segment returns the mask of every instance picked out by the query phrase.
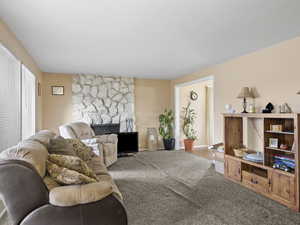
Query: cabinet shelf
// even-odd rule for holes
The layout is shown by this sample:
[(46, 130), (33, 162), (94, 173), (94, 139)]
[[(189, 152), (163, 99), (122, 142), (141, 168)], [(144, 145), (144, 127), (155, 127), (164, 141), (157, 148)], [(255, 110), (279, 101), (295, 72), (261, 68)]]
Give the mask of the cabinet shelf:
[(277, 134), (290, 135), (294, 135), (294, 132), (284, 131), (274, 131), (268, 130), (264, 132), (266, 133)]
[(290, 150), (285, 150), (277, 148), (271, 147), (264, 147), (269, 150), (273, 150), (282, 152), (290, 154), (296, 154)]

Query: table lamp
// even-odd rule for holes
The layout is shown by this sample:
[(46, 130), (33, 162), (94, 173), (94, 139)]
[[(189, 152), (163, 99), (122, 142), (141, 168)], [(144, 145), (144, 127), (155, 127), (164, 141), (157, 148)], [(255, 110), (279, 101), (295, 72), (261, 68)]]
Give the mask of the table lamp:
[(247, 110), (247, 98), (253, 98), (253, 95), (249, 88), (250, 87), (243, 87), (241, 90), (241, 91), (237, 98), (239, 98), (243, 99), (243, 112), (241, 113), (248, 113)]

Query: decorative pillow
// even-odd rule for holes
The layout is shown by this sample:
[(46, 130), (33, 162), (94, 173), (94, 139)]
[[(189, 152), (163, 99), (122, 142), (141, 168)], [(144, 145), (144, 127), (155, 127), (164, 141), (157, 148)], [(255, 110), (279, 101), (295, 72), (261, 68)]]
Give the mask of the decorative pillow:
[(79, 157), (75, 156), (59, 155), (55, 154), (51, 154), (48, 156), (48, 160), (53, 163), (61, 167), (76, 171), (89, 177), (93, 178), (97, 180), (96, 174), (95, 174), (91, 168), (89, 168), (87, 164), (82, 160)]
[(66, 169), (68, 168), (61, 167), (49, 161), (47, 161), (46, 164), (47, 166), (47, 170), (49, 174), (54, 180), (60, 184), (65, 184), (69, 185), (74, 184), (85, 184), (97, 182), (97, 180), (93, 178), (89, 177), (74, 170)]
[(76, 156), (76, 154), (73, 148), (72, 144), (70, 144), (68, 140), (60, 136), (57, 136), (57, 137), (50, 139), (48, 150), (49, 154), (67, 155)]
[(71, 144), (76, 155), (84, 161), (88, 161), (91, 160), (92, 157), (95, 156), (95, 153), (93, 152), (91, 147), (89, 147), (83, 143), (83, 142), (78, 139), (66, 139), (68, 142), (69, 143)]

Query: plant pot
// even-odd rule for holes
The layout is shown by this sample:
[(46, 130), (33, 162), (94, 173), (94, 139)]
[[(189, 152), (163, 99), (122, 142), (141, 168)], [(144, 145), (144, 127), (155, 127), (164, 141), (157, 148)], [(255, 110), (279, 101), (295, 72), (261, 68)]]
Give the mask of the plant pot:
[(165, 150), (174, 150), (175, 148), (175, 139), (173, 138), (169, 139), (163, 139), (164, 146)]
[(185, 151), (187, 152), (191, 152), (193, 150), (194, 140), (192, 139), (185, 139), (184, 141)]

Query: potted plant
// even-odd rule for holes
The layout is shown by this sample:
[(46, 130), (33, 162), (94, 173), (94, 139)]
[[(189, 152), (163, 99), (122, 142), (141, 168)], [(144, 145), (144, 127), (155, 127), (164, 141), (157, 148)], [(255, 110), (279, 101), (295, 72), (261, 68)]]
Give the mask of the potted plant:
[(159, 129), (159, 134), (162, 136), (165, 149), (166, 150), (174, 150), (175, 146), (175, 140), (173, 135), (174, 119), (174, 114), (172, 110), (168, 110), (166, 109), (163, 114), (162, 113), (159, 117), (159, 124), (160, 122)]
[(182, 116), (183, 123), (183, 127), (182, 125), (183, 132), (186, 138), (184, 141), (185, 151), (192, 151), (194, 142), (197, 138), (196, 136), (196, 132), (193, 128), (196, 116), (195, 110), (190, 107), (191, 103), (189, 102), (187, 106), (188, 107), (183, 107), (183, 118)]

